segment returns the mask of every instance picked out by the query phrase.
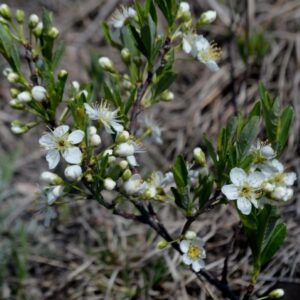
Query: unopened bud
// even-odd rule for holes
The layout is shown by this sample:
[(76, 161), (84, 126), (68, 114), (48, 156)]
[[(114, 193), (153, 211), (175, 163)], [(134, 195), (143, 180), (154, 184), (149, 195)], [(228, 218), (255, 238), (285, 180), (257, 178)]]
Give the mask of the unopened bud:
[(128, 169), (126, 169), (122, 175), (122, 179), (125, 181), (130, 180), (128, 179), (132, 176), (132, 172)]
[(110, 190), (110, 191), (114, 189), (116, 185), (116, 182), (110, 178), (106, 178), (104, 181), (104, 186), (106, 190)]
[(27, 91), (26, 91), (19, 93), (19, 95), (17, 97), (17, 99), (21, 102), (30, 102), (32, 99), (31, 94)]
[(163, 92), (160, 96), (161, 100), (164, 101), (168, 102), (173, 100), (174, 98), (174, 94), (170, 91), (167, 90)]
[(79, 179), (79, 178), (82, 174), (82, 170), (80, 166), (78, 165), (73, 165), (69, 166), (65, 169), (64, 174), (65, 175), (67, 179), (71, 180), (75, 180)]
[(48, 36), (52, 38), (52, 39), (56, 39), (57, 38), (59, 34), (59, 30), (55, 27), (53, 27), (49, 30), (48, 35)]
[(31, 14), (29, 18), (29, 28), (33, 29), (34, 28), (38, 25), (39, 21), (39, 17), (35, 14)]
[(268, 298), (271, 299), (278, 299), (284, 296), (285, 293), (283, 289), (276, 289), (272, 291), (268, 294)]
[(123, 160), (119, 162), (119, 167), (123, 170), (124, 170), (128, 167), (128, 163), (127, 160)]
[(92, 146), (97, 146), (101, 144), (101, 139), (100, 135), (96, 134), (95, 134), (91, 136), (90, 141)]
[(8, 74), (7, 79), (10, 83), (17, 83), (19, 79), (19, 75), (17, 73), (13, 72), (12, 72)]
[(40, 177), (43, 182), (57, 185), (64, 183), (63, 182), (62, 178), (61, 178), (56, 174), (52, 172), (46, 171), (44, 173), (43, 171)]
[(60, 70), (58, 74), (58, 78), (61, 80), (65, 80), (67, 77), (68, 76), (68, 72), (66, 70), (62, 69), (63, 70)]
[(115, 69), (112, 60), (107, 57), (100, 57), (98, 61), (101, 67), (106, 71), (114, 73), (115, 71)]
[(195, 239), (197, 235), (196, 234), (194, 231), (187, 231), (184, 236), (185, 236), (185, 238), (190, 240)]
[(157, 244), (157, 248), (161, 250), (166, 248), (169, 244), (166, 240), (160, 240)]
[(44, 100), (46, 96), (46, 89), (42, 86), (34, 86), (32, 89), (31, 93), (34, 100), (38, 101), (39, 102)]
[(198, 20), (199, 25), (204, 25), (209, 24), (215, 21), (217, 16), (217, 15), (216, 11), (210, 10), (207, 11), (201, 14), (199, 21)]
[(191, 17), (190, 6), (188, 2), (181, 2), (179, 5), (179, 7), (177, 17), (183, 19), (185, 21), (187, 21), (191, 19)]
[(19, 8), (16, 12), (16, 19), (18, 23), (22, 24), (24, 22), (25, 14), (23, 10), (19, 10)]
[(124, 63), (128, 64), (129, 62), (130, 64), (131, 56), (130, 52), (128, 48), (123, 48), (121, 51), (121, 57), (124, 62)]
[(127, 141), (129, 139), (130, 135), (128, 131), (124, 130), (124, 131), (118, 133), (116, 138), (116, 142), (119, 143), (123, 143)]
[(16, 120), (11, 123), (11, 131), (15, 134), (20, 135), (25, 133), (30, 129), (26, 126), (27, 125), (23, 123), (17, 120)]
[(97, 128), (94, 126), (89, 126), (87, 132), (89, 136), (93, 136), (93, 135), (97, 134)]
[(146, 189), (143, 195), (144, 198), (147, 199), (152, 199), (156, 196), (157, 192), (155, 187), (151, 186), (147, 189)]
[(23, 107), (25, 107), (23, 103), (22, 103), (16, 99), (11, 99), (9, 103), (12, 108), (21, 110), (25, 108)]
[(43, 29), (43, 23), (41, 22), (39, 22), (33, 30), (33, 32), (36, 37), (40, 37), (42, 33)]
[(201, 166), (206, 164), (206, 160), (205, 155), (202, 149), (198, 147), (193, 150), (193, 152), (194, 158), (196, 162), (200, 165), (201, 165)]
[(0, 7), (0, 15), (4, 18), (8, 20), (12, 19), (11, 18), (11, 11), (10, 7), (6, 4), (1, 4)]
[(16, 98), (20, 92), (19, 90), (15, 88), (11, 88), (10, 91), (11, 96), (14, 98)]

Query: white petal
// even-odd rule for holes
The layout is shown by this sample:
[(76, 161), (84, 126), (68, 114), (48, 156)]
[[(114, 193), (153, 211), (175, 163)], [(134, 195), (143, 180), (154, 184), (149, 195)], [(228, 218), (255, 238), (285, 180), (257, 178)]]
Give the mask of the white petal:
[(187, 254), (183, 254), (182, 256), (182, 260), (184, 264), (188, 265), (192, 264), (193, 261), (191, 260)]
[(182, 46), (185, 53), (189, 54), (192, 50), (192, 48), (190, 42), (186, 39), (184, 37)]
[(72, 143), (72, 144), (76, 144), (80, 143), (83, 139), (84, 135), (84, 132), (81, 130), (76, 130), (72, 132), (68, 137), (68, 141)]
[(180, 250), (184, 253), (187, 253), (189, 248), (190, 242), (191, 241), (186, 240), (182, 240), (179, 245), (180, 246)]
[(241, 186), (245, 182), (247, 178), (247, 174), (246, 173), (243, 169), (239, 168), (233, 168), (230, 172), (230, 178), (233, 184), (237, 186)]
[(51, 149), (56, 147), (56, 145), (53, 139), (53, 135), (49, 133), (48, 133), (44, 135), (39, 139), (39, 144), (47, 149)]
[(225, 193), (225, 197), (226, 196), (228, 200), (234, 200), (238, 198), (239, 194), (237, 187), (233, 184), (231, 184), (223, 186), (221, 190), (224, 195)]
[(46, 159), (48, 163), (49, 167), (49, 169), (54, 169), (58, 164), (60, 160), (60, 155), (58, 150), (52, 149), (53, 150), (49, 150), (46, 156)]
[(57, 137), (61, 137), (67, 133), (69, 129), (69, 126), (67, 125), (62, 125), (58, 127), (53, 131), (54, 136)]
[(289, 186), (292, 186), (294, 183), (297, 177), (295, 172), (288, 172), (290, 173), (285, 173), (284, 175), (284, 179), (283, 179), (285, 184)]
[(239, 198), (237, 201), (237, 206), (238, 208), (243, 214), (248, 215), (250, 214), (251, 210), (251, 202), (245, 198)]
[(70, 147), (65, 150), (62, 155), (67, 162), (71, 164), (81, 164), (82, 154), (79, 148), (77, 147)]
[(203, 261), (202, 260), (199, 260), (192, 262), (192, 268), (195, 272), (199, 272), (202, 268), (203, 269), (205, 265)]
[(111, 125), (116, 132), (122, 132), (124, 129), (124, 127), (120, 124), (114, 121), (113, 122), (112, 120)]
[(265, 179), (265, 176), (262, 174), (264, 173), (258, 172), (257, 171), (252, 173), (248, 176), (248, 180), (247, 180), (251, 187), (257, 188), (257, 187), (261, 186)]
[(216, 72), (220, 69), (218, 65), (215, 61), (211, 60), (208, 60), (206, 63), (206, 65), (209, 69), (210, 70), (213, 72)]
[(127, 160), (130, 165), (134, 167), (139, 165), (136, 160), (134, 155), (133, 155), (126, 157)]
[(57, 199), (58, 198), (54, 195), (52, 190), (51, 190), (47, 192), (47, 201), (48, 205), (52, 205)]
[(253, 204), (256, 209), (257, 207), (258, 209), (259, 205), (258, 201), (254, 198), (253, 198), (250, 200), (252, 204)]
[(274, 169), (278, 172), (282, 172), (284, 171), (284, 167), (277, 159), (273, 159), (275, 160), (272, 160), (271, 164), (273, 168), (276, 168)]
[(86, 103), (84, 103), (85, 109), (88, 116), (91, 120), (98, 120), (99, 116), (99, 114), (98, 110), (95, 109), (88, 104)]

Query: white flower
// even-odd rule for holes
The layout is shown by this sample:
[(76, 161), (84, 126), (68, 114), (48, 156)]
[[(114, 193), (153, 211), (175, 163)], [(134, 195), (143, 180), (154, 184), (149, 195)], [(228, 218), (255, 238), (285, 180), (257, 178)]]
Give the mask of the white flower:
[(179, 14), (182, 13), (190, 12), (190, 6), (188, 2), (180, 2), (179, 7)]
[(210, 10), (207, 11), (202, 14), (201, 14), (200, 18), (200, 22), (205, 24), (209, 24), (215, 21), (217, 16), (217, 15), (216, 11)]
[(57, 186), (53, 186), (46, 189), (47, 190), (46, 194), (48, 205), (51, 205), (59, 198), (64, 194), (64, 186), (60, 185), (55, 185)]
[(17, 97), (17, 99), (21, 102), (30, 102), (32, 99), (31, 94), (27, 91), (23, 91), (25, 92), (21, 92)]
[(163, 143), (162, 136), (162, 131), (165, 130), (157, 125), (157, 124), (152, 117), (145, 117), (144, 121), (145, 125), (145, 131), (149, 131), (150, 133), (149, 138), (154, 141), (153, 142), (157, 144), (161, 144)]
[(33, 99), (39, 102), (45, 99), (46, 95), (46, 89), (42, 86), (34, 86), (31, 91), (31, 92)]
[(265, 165), (269, 163), (269, 161), (273, 159), (276, 155), (275, 151), (274, 150), (271, 146), (270, 144), (266, 144), (258, 140), (256, 146), (251, 146), (250, 150), (250, 154), (253, 154), (254, 158), (253, 163), (254, 164), (253, 167), (262, 169), (261, 168), (265, 167)]
[(147, 186), (145, 182), (144, 182), (139, 174), (134, 174), (123, 184), (125, 192), (130, 195), (137, 194), (142, 194), (145, 190)]
[(105, 189), (110, 191), (114, 189), (116, 185), (116, 183), (113, 179), (109, 178), (106, 178), (104, 181), (104, 185)]
[(116, 12), (113, 13), (109, 22), (113, 27), (118, 28), (122, 28), (127, 20), (136, 16), (136, 11), (132, 8), (131, 7), (127, 8), (123, 6), (122, 6), (118, 9), (114, 11)]
[(187, 231), (184, 236), (186, 239), (191, 240), (195, 239), (197, 236), (195, 232), (193, 231)]
[(203, 240), (199, 238), (194, 238), (196, 239), (188, 240), (182, 240), (179, 245), (180, 249), (183, 253), (182, 258), (183, 263), (187, 265), (192, 265), (192, 269), (196, 272), (198, 272), (202, 269), (204, 268), (205, 264), (203, 260), (204, 259), (206, 258), (206, 253), (204, 247), (203, 249), (204, 244)]
[(261, 194), (262, 184), (264, 183), (265, 177), (261, 172), (254, 172), (247, 175), (243, 169), (239, 168), (233, 168), (230, 172), (230, 177), (232, 184), (226, 185), (225, 184), (222, 188), (223, 195), (224, 193), (228, 200), (237, 200), (237, 207), (243, 214), (248, 215), (251, 213), (252, 203), (258, 209), (258, 203), (257, 199), (262, 196)]
[(125, 142), (127, 143), (123, 143), (119, 144), (115, 150), (115, 152), (118, 156), (122, 157), (126, 157), (131, 156), (135, 153), (135, 148), (133, 144), (129, 143)]
[(60, 153), (68, 163), (73, 164), (77, 164), (81, 163), (82, 155), (80, 148), (73, 145), (79, 144), (82, 141), (84, 136), (84, 132), (80, 130), (76, 130), (69, 134), (68, 133), (70, 127), (66, 125), (62, 125), (58, 127), (52, 132), (44, 134), (39, 140), (40, 145), (44, 147), (48, 152), (46, 156), (46, 160), (48, 161), (49, 167), (51, 169), (55, 168), (58, 164), (60, 160)]
[(107, 132), (112, 134), (114, 132), (111, 130), (111, 126), (116, 132), (120, 132), (124, 129), (119, 120), (117, 116), (118, 110), (112, 111), (109, 110), (106, 102), (102, 102), (99, 106), (92, 106), (86, 103), (84, 104), (86, 112), (88, 116), (91, 120), (96, 120), (102, 123), (104, 126)]
[(82, 168), (78, 165), (72, 165), (68, 166), (65, 170), (64, 173), (67, 179), (72, 180), (77, 180), (82, 174)]

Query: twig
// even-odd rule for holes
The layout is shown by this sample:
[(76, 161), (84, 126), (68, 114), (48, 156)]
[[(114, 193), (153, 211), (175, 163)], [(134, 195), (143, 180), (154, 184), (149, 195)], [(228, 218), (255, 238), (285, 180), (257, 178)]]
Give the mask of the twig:
[(158, 57), (156, 66), (153, 70), (149, 70), (147, 76), (147, 77), (144, 82), (140, 85), (137, 92), (137, 96), (132, 109), (130, 120), (130, 126), (129, 130), (134, 134), (136, 132), (137, 128), (137, 118), (141, 111), (141, 102), (148, 88), (152, 81), (153, 76), (157, 71), (164, 63), (164, 59), (167, 52), (169, 51), (170, 47), (171, 40), (167, 37), (162, 47)]

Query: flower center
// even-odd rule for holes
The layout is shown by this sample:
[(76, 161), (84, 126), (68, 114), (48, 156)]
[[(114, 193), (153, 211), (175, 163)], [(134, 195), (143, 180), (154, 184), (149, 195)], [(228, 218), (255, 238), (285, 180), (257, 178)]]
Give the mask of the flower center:
[(245, 185), (241, 187), (240, 191), (240, 195), (246, 198), (250, 198), (252, 194), (252, 189), (249, 185)]
[(197, 259), (199, 258), (201, 254), (201, 250), (198, 246), (194, 245), (190, 245), (188, 252), (188, 256), (192, 259)]
[(279, 173), (275, 174), (272, 181), (276, 184), (279, 185), (283, 183), (283, 175), (282, 173)]
[(214, 60), (218, 60), (221, 56), (221, 50), (215, 43), (211, 43), (209, 47), (203, 50), (200, 50), (198, 54), (198, 56), (202, 58), (205, 61)]
[(69, 146), (69, 144), (67, 140), (63, 137), (59, 138), (56, 141), (56, 145), (58, 150), (63, 150)]

